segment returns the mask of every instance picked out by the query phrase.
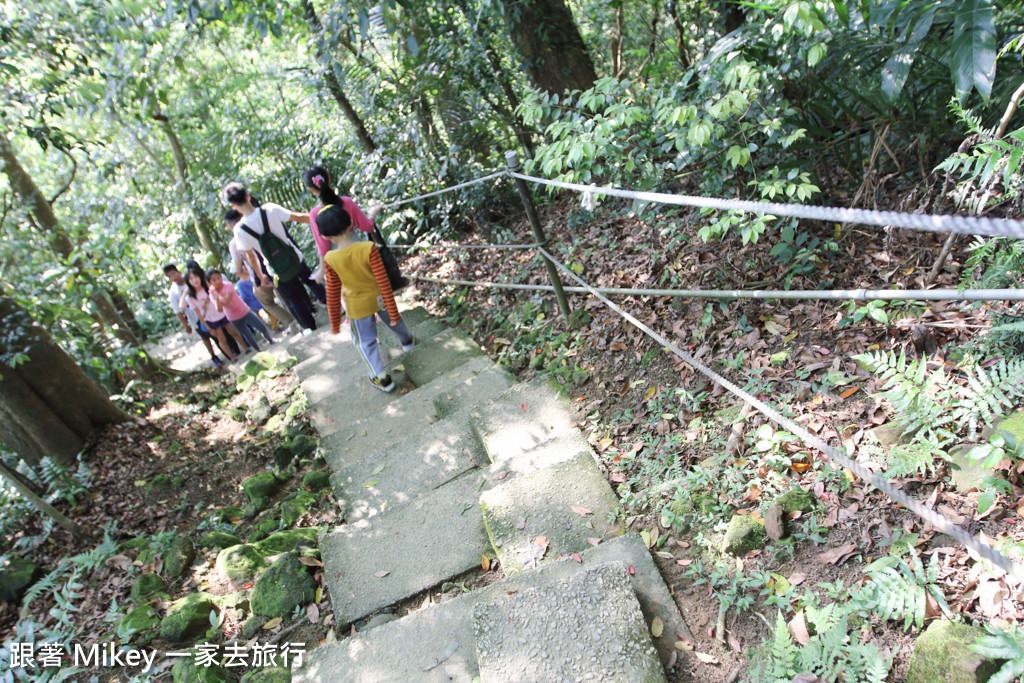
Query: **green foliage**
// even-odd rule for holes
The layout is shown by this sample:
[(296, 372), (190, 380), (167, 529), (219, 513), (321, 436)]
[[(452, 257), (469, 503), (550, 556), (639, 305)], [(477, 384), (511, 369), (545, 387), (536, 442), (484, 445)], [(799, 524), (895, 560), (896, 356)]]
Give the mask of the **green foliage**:
[(903, 620), (903, 627), (906, 631), (913, 625), (920, 630), (924, 623), (928, 596), (932, 597), (945, 615), (951, 616), (946, 600), (941, 590), (936, 584), (938, 577), (938, 554), (933, 554), (927, 568), (916, 551), (911, 548), (909, 561), (891, 554), (874, 561), (863, 568), (868, 580), (861, 589), (852, 593), (850, 605), (855, 610), (886, 620)]
[(749, 673), (752, 683), (790, 683), (797, 674), (815, 674), (827, 681), (842, 680), (851, 683), (882, 683), (887, 677), (889, 665), (874, 645), (862, 642), (850, 631), (848, 621), (850, 614), (835, 602), (821, 609), (810, 605), (804, 607), (804, 620), (812, 634), (806, 645), (799, 647), (794, 642), (782, 612), (778, 612), (771, 646)]
[(925, 438), (932, 437), (940, 443), (965, 429), (970, 434), (976, 434), (982, 425), (991, 423), (1024, 394), (1024, 359), (1009, 360), (1003, 359), (987, 370), (971, 361), (959, 368), (961, 380), (957, 381), (941, 367), (929, 372), (926, 364), (918, 360), (908, 360), (904, 351), (898, 357), (893, 351), (877, 351), (856, 356), (856, 360), (877, 375), (885, 389), (881, 395), (892, 403), (905, 432), (914, 432)]
[(917, 476), (928, 476), (936, 470), (936, 463), (946, 459), (946, 454), (934, 434), (926, 434), (908, 444), (896, 444), (885, 457), (887, 463), (887, 467), (884, 474), (888, 478), (897, 478)]
[(988, 679), (988, 683), (1010, 683), (1024, 674), (1024, 632), (1017, 624), (1011, 624), (1009, 628), (1005, 629), (998, 628), (990, 624), (986, 624), (987, 635), (978, 638), (972, 648), (976, 652), (982, 656), (994, 660), (1006, 660), (998, 672)]

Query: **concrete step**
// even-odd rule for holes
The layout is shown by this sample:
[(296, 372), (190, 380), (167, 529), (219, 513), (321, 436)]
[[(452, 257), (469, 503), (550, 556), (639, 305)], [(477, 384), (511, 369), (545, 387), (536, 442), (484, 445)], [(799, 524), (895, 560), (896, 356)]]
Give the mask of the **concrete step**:
[(656, 683), (667, 681), (636, 597), (631, 588), (627, 564), (615, 562), (592, 568), (556, 585), (549, 583), (512, 592), (476, 606), (473, 611), (474, 635), (481, 681), (527, 680), (542, 683), (593, 680), (627, 683)]
[(558, 436), (569, 432), (576, 427), (569, 401), (556, 381), (548, 377), (516, 385), (495, 399), (473, 411), (471, 423), (492, 462), (499, 463), (510, 460)]
[[(480, 498), (484, 521), (489, 537), (506, 574), (517, 573), (574, 553), (579, 554), (591, 546), (591, 539), (605, 540), (623, 533), (622, 523), (608, 521), (621, 516), (621, 505), (590, 454), (582, 452), (565, 461), (526, 475), (513, 478), (483, 493)], [(547, 546), (537, 544), (538, 537), (544, 537)]]
[(485, 356), (480, 356), (427, 384), (420, 386), (390, 403), (383, 410), (353, 421), (326, 423), (320, 433), (325, 439), (324, 448), (347, 449), (351, 452), (374, 452), (398, 440), (403, 436), (416, 434), (430, 425), (464, 407), (474, 407), (499, 394), (515, 383), (514, 377), (506, 371), (495, 365)]
[(415, 348), (406, 353), (402, 361), (409, 378), (419, 386), (424, 385), (464, 364), (475, 357), (485, 355), (483, 351), (470, 337), (460, 330), (449, 329), (426, 340), (418, 342)]
[(395, 507), (370, 519), (321, 533), (320, 546), (328, 587), (335, 613), (335, 621), (341, 627), (480, 565), (482, 557), (489, 547), (478, 504), (478, 492), (483, 476), (474, 472), (470, 472), (405, 505)]
[(359, 447), (341, 452), (339, 448), (342, 441), (337, 438), (343, 431), (331, 435), (329, 448), (321, 447), (334, 473), (331, 478), (334, 495), (341, 507), (348, 523), (356, 522), (408, 503), (434, 490), (468, 470), (484, 468), (489, 464), (463, 413), (413, 431), (400, 431), (406, 438), (389, 446), (371, 451)]
[[(681, 660), (686, 654), (675, 650), (674, 645), (678, 637), (692, 641), (693, 637), (639, 534), (630, 533), (602, 543), (581, 553), (581, 562), (567, 561), (542, 565), (540, 569), (515, 575), (471, 593), (412, 613), (403, 618), (312, 651), (301, 669), (293, 672), (294, 683), (324, 683), (343, 680), (355, 683), (404, 683), (408, 681), (471, 683), (481, 675), (474, 642), (473, 611), (477, 606), (521, 590), (548, 585), (560, 585), (588, 569), (613, 562), (620, 562), (634, 570), (629, 579), (648, 627), (657, 616), (664, 625), (662, 637), (653, 639), (663, 666), (667, 669), (675, 651)], [(514, 676), (511, 680), (525, 680)]]
[(593, 458), (593, 451), (589, 443), (579, 429), (574, 427), (570, 430), (541, 443), (537, 446), (526, 451), (514, 453), (509, 457), (500, 457), (490, 468), (494, 472), (507, 471), (511, 474), (522, 475), (532, 473), (570, 459), (580, 453), (590, 454)]

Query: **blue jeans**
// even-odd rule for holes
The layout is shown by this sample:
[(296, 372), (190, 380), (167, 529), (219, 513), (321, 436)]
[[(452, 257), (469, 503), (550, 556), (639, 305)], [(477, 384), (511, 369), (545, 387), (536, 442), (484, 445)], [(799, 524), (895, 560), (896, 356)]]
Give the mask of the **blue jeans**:
[(254, 311), (250, 311), (245, 317), (231, 321), (242, 337), (246, 345), (259, 351), (260, 348), (251, 329), (258, 331), (270, 344), (275, 341), (271, 335), (267, 327)]
[(379, 316), (381, 322), (399, 338), (403, 345), (412, 344), (412, 338), (402, 318), (396, 324), (392, 324), (386, 312), (380, 310), (377, 314), (357, 319), (350, 319), (350, 328), (354, 344), (363, 360), (370, 377), (382, 377), (386, 372), (379, 350), (379, 344), (377, 335), (376, 318)]

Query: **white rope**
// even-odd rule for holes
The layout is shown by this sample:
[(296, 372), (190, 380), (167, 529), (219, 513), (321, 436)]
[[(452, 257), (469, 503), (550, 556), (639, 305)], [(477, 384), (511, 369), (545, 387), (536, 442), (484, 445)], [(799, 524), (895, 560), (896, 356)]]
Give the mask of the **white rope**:
[(950, 521), (946, 517), (911, 498), (822, 440), (709, 368), (611, 301), (584, 281), (542, 247), (538, 250), (557, 267), (613, 310), (654, 339), (681, 359), (756, 409), (787, 431), (798, 436), (808, 445), (820, 451), (893, 500), (910, 510), (937, 530), (948, 535), (1007, 572), (1019, 578), (1024, 578), (1024, 569), (1003, 554)]
[(540, 246), (538, 242), (531, 244), (496, 244), (474, 245), (459, 245), (445, 244), (423, 245), (388, 245), (392, 249), (405, 249), (409, 250), (422, 249), (426, 250), (433, 249), (461, 250), (472, 249), (532, 249)]
[(879, 211), (726, 199), (625, 190), (554, 181), (512, 172), (512, 177), (540, 184), (574, 190), (592, 195), (605, 195), (656, 203), (740, 211), (843, 223), (855, 223), (906, 228), (915, 230), (1018, 238), (1024, 238), (1024, 221), (970, 216), (959, 216), (924, 214), (910, 214), (891, 211)]
[(408, 199), (398, 201), (383, 205), (382, 209), (389, 209), (426, 198), (450, 192), (477, 184), (496, 178), (505, 176), (509, 173), (505, 170), (501, 170), (480, 178), (436, 191)]

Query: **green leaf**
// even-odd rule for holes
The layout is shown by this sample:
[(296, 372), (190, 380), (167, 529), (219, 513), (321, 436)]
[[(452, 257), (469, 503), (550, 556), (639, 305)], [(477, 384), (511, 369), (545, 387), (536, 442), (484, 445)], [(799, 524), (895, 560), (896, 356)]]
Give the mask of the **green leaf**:
[(996, 33), (992, 0), (961, 0), (955, 14), (951, 61), (952, 76), (958, 97), (962, 100), (974, 87), (979, 92), (986, 101), (990, 98), (996, 67)]
[(934, 6), (924, 12), (917, 19), (905, 42), (887, 61), (883, 67), (881, 87), (889, 102), (893, 102), (897, 99), (907, 80), (918, 46), (931, 28), (936, 10)]
[(845, 27), (849, 27), (849, 13), (848, 8), (845, 2), (841, 0), (833, 0), (833, 5), (837, 15), (840, 20)]
[(414, 36), (410, 34), (407, 38), (407, 43), (410, 50), (413, 56), (418, 55), (418, 43)]
[(984, 514), (991, 509), (995, 502), (997, 495), (996, 491), (988, 490), (980, 493), (978, 500), (978, 514), (980, 515)]

